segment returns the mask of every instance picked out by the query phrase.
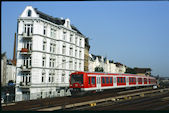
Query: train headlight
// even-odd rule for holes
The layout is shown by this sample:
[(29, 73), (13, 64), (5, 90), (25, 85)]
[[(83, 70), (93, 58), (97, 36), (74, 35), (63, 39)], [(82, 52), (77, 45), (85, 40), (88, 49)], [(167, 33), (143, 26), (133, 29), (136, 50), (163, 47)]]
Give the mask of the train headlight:
[(84, 86), (82, 83), (81, 86)]

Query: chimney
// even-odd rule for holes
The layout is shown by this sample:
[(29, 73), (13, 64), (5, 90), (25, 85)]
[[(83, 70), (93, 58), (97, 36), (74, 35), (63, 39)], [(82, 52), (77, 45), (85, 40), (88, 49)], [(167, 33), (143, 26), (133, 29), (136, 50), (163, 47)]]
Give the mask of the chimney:
[(12, 59), (13, 65), (17, 66), (16, 65), (16, 33), (15, 33), (14, 46), (13, 57), (13, 61)]

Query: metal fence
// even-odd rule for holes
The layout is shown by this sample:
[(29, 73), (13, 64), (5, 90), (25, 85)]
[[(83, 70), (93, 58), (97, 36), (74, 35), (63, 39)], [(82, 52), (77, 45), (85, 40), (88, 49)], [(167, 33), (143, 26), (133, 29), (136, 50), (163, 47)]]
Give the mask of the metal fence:
[(1, 103), (10, 103), (15, 102), (15, 94), (11, 94), (7, 95), (1, 95)]
[(15, 94), (4, 95), (2, 96), (1, 94), (1, 103), (10, 103), (20, 101), (25, 101), (39, 99), (47, 98), (51, 98), (65, 96), (69, 96), (71, 95), (70, 91), (60, 90), (61, 91), (49, 92), (45, 92), (33, 93), (29, 93)]

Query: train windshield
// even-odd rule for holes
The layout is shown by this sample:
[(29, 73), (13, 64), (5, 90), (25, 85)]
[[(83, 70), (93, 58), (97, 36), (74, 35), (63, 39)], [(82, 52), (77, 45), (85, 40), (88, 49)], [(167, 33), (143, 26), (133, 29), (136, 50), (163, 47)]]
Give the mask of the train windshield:
[(83, 74), (74, 74), (76, 75), (72, 75), (71, 78), (71, 84), (76, 83), (83, 84)]

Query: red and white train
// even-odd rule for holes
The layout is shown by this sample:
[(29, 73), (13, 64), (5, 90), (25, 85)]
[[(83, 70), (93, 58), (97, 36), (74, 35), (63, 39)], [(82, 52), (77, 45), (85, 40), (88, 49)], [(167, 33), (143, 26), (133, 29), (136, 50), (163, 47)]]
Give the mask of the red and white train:
[(82, 94), (88, 92), (95, 91), (97, 92), (102, 91), (107, 89), (120, 88), (141, 87), (142, 86), (156, 86), (157, 83), (155, 78), (154, 77), (150, 77), (141, 75), (129, 74), (122, 74), (110, 73), (106, 73), (88, 72), (75, 72), (70, 75), (70, 85), (69, 87), (72, 94)]

